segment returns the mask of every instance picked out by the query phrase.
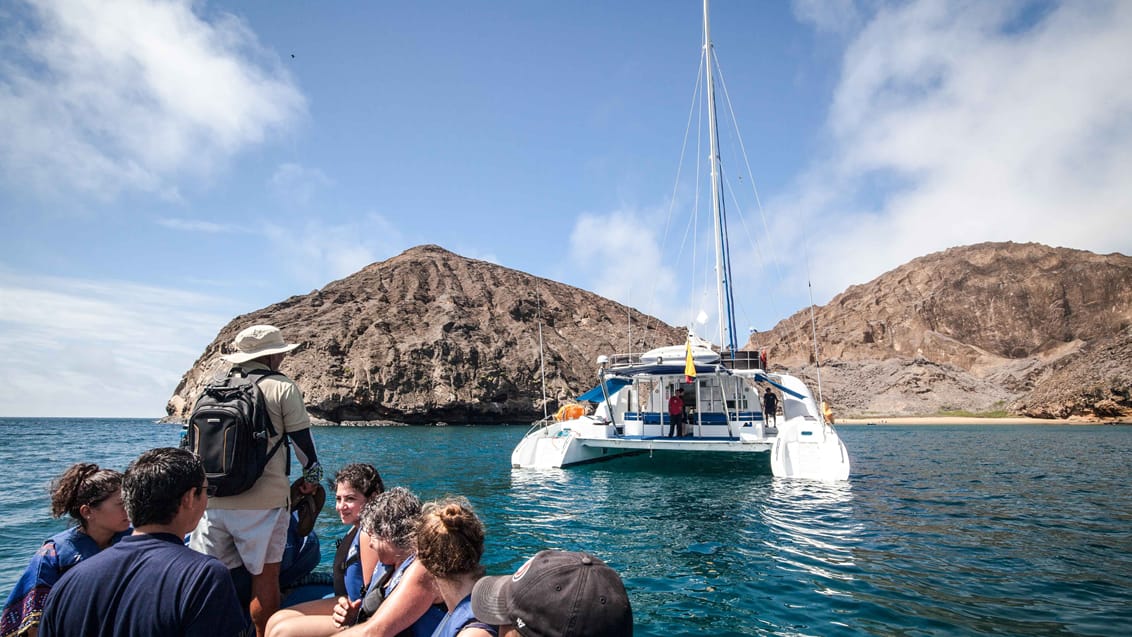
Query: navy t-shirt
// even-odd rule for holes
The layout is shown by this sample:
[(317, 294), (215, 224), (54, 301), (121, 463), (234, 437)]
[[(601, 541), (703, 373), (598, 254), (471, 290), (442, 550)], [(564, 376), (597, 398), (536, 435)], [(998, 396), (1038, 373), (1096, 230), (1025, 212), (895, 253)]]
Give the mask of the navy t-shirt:
[(117, 544), (84, 561), (66, 573), (52, 589), (45, 607), (40, 633), (44, 637), (81, 635), (100, 636), (129, 635), (133, 637), (191, 636), (214, 637), (235, 637), (248, 634), (250, 622), (239, 602), (228, 570), (220, 561), (187, 548), (179, 537), (168, 534), (144, 534), (126, 537)]

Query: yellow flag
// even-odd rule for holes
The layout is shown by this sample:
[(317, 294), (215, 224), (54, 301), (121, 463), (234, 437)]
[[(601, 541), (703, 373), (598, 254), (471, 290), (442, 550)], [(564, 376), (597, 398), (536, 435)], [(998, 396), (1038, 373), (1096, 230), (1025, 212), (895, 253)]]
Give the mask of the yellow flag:
[(687, 383), (691, 383), (696, 376), (696, 371), (693, 359), (691, 347), (690, 338), (686, 342), (686, 353), (685, 374)]

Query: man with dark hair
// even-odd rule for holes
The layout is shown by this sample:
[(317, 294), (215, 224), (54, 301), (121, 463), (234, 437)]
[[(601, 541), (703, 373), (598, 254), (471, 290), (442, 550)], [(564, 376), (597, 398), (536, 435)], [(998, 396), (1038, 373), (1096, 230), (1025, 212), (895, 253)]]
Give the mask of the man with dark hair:
[(685, 406), (683, 399), (683, 388), (678, 387), (673, 393), (669, 400), (668, 409), (670, 420), (670, 429), (668, 437), (679, 437), (683, 435), (682, 426), (685, 420), (684, 416)]
[(129, 466), (123, 477), (122, 494), (126, 510), (134, 525), (134, 534), (69, 570), (52, 589), (45, 607), (40, 633), (44, 637), (80, 635), (84, 637), (126, 635), (133, 637), (184, 635), (217, 637), (246, 636), (251, 626), (240, 604), (229, 573), (222, 562), (184, 547), (183, 537), (195, 527), (207, 506), (207, 481), (200, 460), (184, 449), (160, 448), (145, 452)]
[(769, 426), (776, 427), (776, 417), (778, 406), (778, 398), (771, 388), (767, 387), (763, 398), (764, 408), (764, 421)]
[[(252, 487), (244, 492), (224, 497), (210, 497), (206, 512), (190, 538), (190, 548), (217, 557), (230, 569), (246, 568), (251, 577), (251, 596), (249, 612), (259, 637), (264, 637), (268, 618), (281, 607), (281, 594), (279, 582), (290, 514), (289, 453), (282, 449), (273, 455)], [(278, 328), (268, 325), (253, 325), (237, 333), (232, 345), (236, 351), (221, 357), (234, 364), (233, 371), (241, 374), (262, 376), (256, 383), (275, 433), (270, 436), (268, 448), (273, 448), (287, 438), (304, 470), (298, 492), (312, 494), (322, 479), (322, 469), (319, 463), (301, 390), (294, 381), (278, 371), (287, 353), (299, 347), (299, 343), (287, 343)]]

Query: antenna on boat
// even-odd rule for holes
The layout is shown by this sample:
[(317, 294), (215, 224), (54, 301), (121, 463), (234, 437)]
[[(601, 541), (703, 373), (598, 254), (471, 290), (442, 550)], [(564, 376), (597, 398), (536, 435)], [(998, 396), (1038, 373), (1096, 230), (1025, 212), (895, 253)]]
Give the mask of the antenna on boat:
[(632, 309), (628, 302), (626, 303), (627, 317), (627, 338), (628, 342), (626, 351), (631, 354), (633, 352), (632, 329), (632, 320), (631, 315)]
[(542, 328), (541, 303), (541, 296), (536, 286), (536, 304), (538, 319), (539, 350), (540, 356), (540, 370), (542, 389), (542, 400), (544, 415), (544, 419), (549, 417), (547, 404), (545, 369), (545, 357)]
[(824, 399), (822, 391), (821, 370), (820, 356), (818, 348), (818, 343), (816, 333), (816, 322), (812, 290), (812, 284), (807, 276), (807, 284), (809, 295), (809, 304), (812, 334), (812, 339), (817, 376), (818, 394), (819, 403), (824, 405)]

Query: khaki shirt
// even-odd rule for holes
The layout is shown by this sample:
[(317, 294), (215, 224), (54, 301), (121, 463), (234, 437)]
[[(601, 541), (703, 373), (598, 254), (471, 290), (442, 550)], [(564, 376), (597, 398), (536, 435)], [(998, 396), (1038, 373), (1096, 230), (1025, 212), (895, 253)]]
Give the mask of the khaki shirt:
[[(290, 484), (293, 479), (286, 475), (288, 456), (286, 443), (279, 447), (266, 465), (264, 472), (251, 489), (235, 496), (209, 498), (208, 509), (218, 509), (265, 510), (289, 506)], [(273, 375), (259, 380), (259, 387), (264, 399), (269, 416), (277, 435), (270, 438), (268, 449), (275, 445), (285, 432), (295, 432), (310, 428), (311, 424), (309, 416), (306, 411), (302, 393), (294, 381), (284, 375)], [(236, 365), (244, 370), (269, 369), (257, 359)], [(301, 475), (301, 466), (294, 477)]]

